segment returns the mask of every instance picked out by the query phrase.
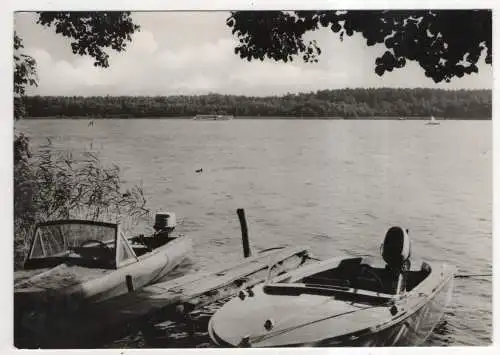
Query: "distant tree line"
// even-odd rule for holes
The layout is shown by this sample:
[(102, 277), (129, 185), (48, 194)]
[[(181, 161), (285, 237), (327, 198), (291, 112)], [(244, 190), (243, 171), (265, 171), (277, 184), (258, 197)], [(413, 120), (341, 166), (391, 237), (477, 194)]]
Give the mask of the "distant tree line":
[(174, 117), (193, 116), (197, 114), (216, 114), (253, 117), (321, 117), (328, 118), (399, 117), (412, 118), (433, 116), (454, 119), (492, 119), (492, 90), (456, 90), (424, 89), (400, 89), (380, 88), (378, 89), (356, 89), (322, 90), (316, 92), (265, 97), (258, 97), (212, 94), (193, 96), (96, 96), (89, 97), (77, 96), (30, 96), (23, 98), (26, 117), (72, 117), (136, 118), (147, 117)]

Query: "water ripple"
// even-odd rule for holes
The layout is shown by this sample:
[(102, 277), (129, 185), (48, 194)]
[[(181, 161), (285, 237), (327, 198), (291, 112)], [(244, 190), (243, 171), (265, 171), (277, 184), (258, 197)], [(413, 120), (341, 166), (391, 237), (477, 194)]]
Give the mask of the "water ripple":
[[(240, 231), (235, 209), (246, 208), (251, 244), (264, 248), (281, 244), (294, 245), (308, 243), (317, 256), (328, 257), (345, 253), (378, 255), (379, 246), (388, 227), (397, 224), (409, 228), (413, 240), (412, 255), (432, 261), (445, 260), (467, 273), (477, 273), (492, 269), (492, 154), (480, 154), (492, 151), (491, 122), (445, 121), (439, 130), (429, 130), (420, 122), (352, 121), (346, 120), (332, 121), (239, 120), (224, 124), (213, 123), (200, 125), (184, 120), (104, 120), (99, 123), (100, 130), (90, 133), (74, 120), (33, 120), (15, 123), (30, 135), (32, 147), (45, 143), (45, 137), (51, 137), (58, 149), (67, 149), (77, 152), (86, 150), (91, 141), (105, 160), (122, 166), (123, 180), (130, 184), (142, 182), (150, 207), (154, 210), (174, 210), (181, 222), (178, 229), (196, 239), (192, 270), (204, 270), (217, 264), (241, 259)], [(426, 345), (489, 345), (492, 337), (492, 283), (486, 278), (457, 280), (454, 297), (444, 320), (429, 339)], [(209, 342), (202, 322), (193, 336), (180, 324), (166, 325), (157, 345), (161, 347), (208, 346)], [(148, 346), (139, 334), (109, 345), (136, 347)], [(193, 172), (203, 166), (203, 174)]]

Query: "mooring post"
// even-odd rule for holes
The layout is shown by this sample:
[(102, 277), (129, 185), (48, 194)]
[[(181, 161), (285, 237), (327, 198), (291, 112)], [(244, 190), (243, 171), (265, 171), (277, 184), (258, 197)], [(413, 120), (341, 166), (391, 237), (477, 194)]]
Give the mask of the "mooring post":
[(248, 232), (244, 209), (240, 208), (237, 211), (241, 227), (244, 257), (246, 258), (250, 256), (251, 256), (251, 252), (249, 243)]
[(133, 280), (131, 275), (126, 275), (126, 283), (128, 291), (129, 292), (134, 292), (134, 287)]

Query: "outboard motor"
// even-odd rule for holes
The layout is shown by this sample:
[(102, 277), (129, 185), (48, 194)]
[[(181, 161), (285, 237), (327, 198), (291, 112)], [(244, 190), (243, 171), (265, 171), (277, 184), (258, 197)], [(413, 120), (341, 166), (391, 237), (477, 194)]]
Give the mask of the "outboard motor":
[(411, 245), (408, 230), (397, 226), (393, 226), (387, 232), (382, 247), (382, 257), (387, 264), (386, 268), (392, 275), (392, 280), (394, 284), (392, 288), (397, 293), (406, 290), (406, 279), (405, 274), (410, 268)]
[(155, 215), (155, 223), (154, 227), (156, 230), (167, 229), (171, 229), (171, 230), (175, 229), (176, 223), (176, 217), (174, 213), (168, 212), (160, 212)]
[(154, 236), (165, 241), (168, 241), (170, 237), (170, 233), (175, 229), (176, 223), (176, 217), (174, 213), (168, 212), (160, 212), (155, 215), (155, 223), (153, 227), (156, 231)]
[(394, 226), (389, 229), (386, 234), (382, 248), (382, 256), (387, 265), (393, 269), (401, 269), (403, 266), (409, 259), (411, 255), (411, 250), (410, 239), (408, 235), (408, 231), (398, 226)]

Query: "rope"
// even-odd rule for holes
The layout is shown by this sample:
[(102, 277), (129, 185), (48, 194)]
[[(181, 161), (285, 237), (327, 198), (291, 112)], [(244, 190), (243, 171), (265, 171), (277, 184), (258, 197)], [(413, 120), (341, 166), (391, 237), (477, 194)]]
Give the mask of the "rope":
[(490, 274), (460, 274), (453, 276), (456, 278), (461, 278), (478, 277), (492, 277), (492, 276), (491, 272)]
[(323, 261), (323, 260), (313, 257), (310, 255), (306, 255), (305, 258), (308, 259), (316, 261)]

